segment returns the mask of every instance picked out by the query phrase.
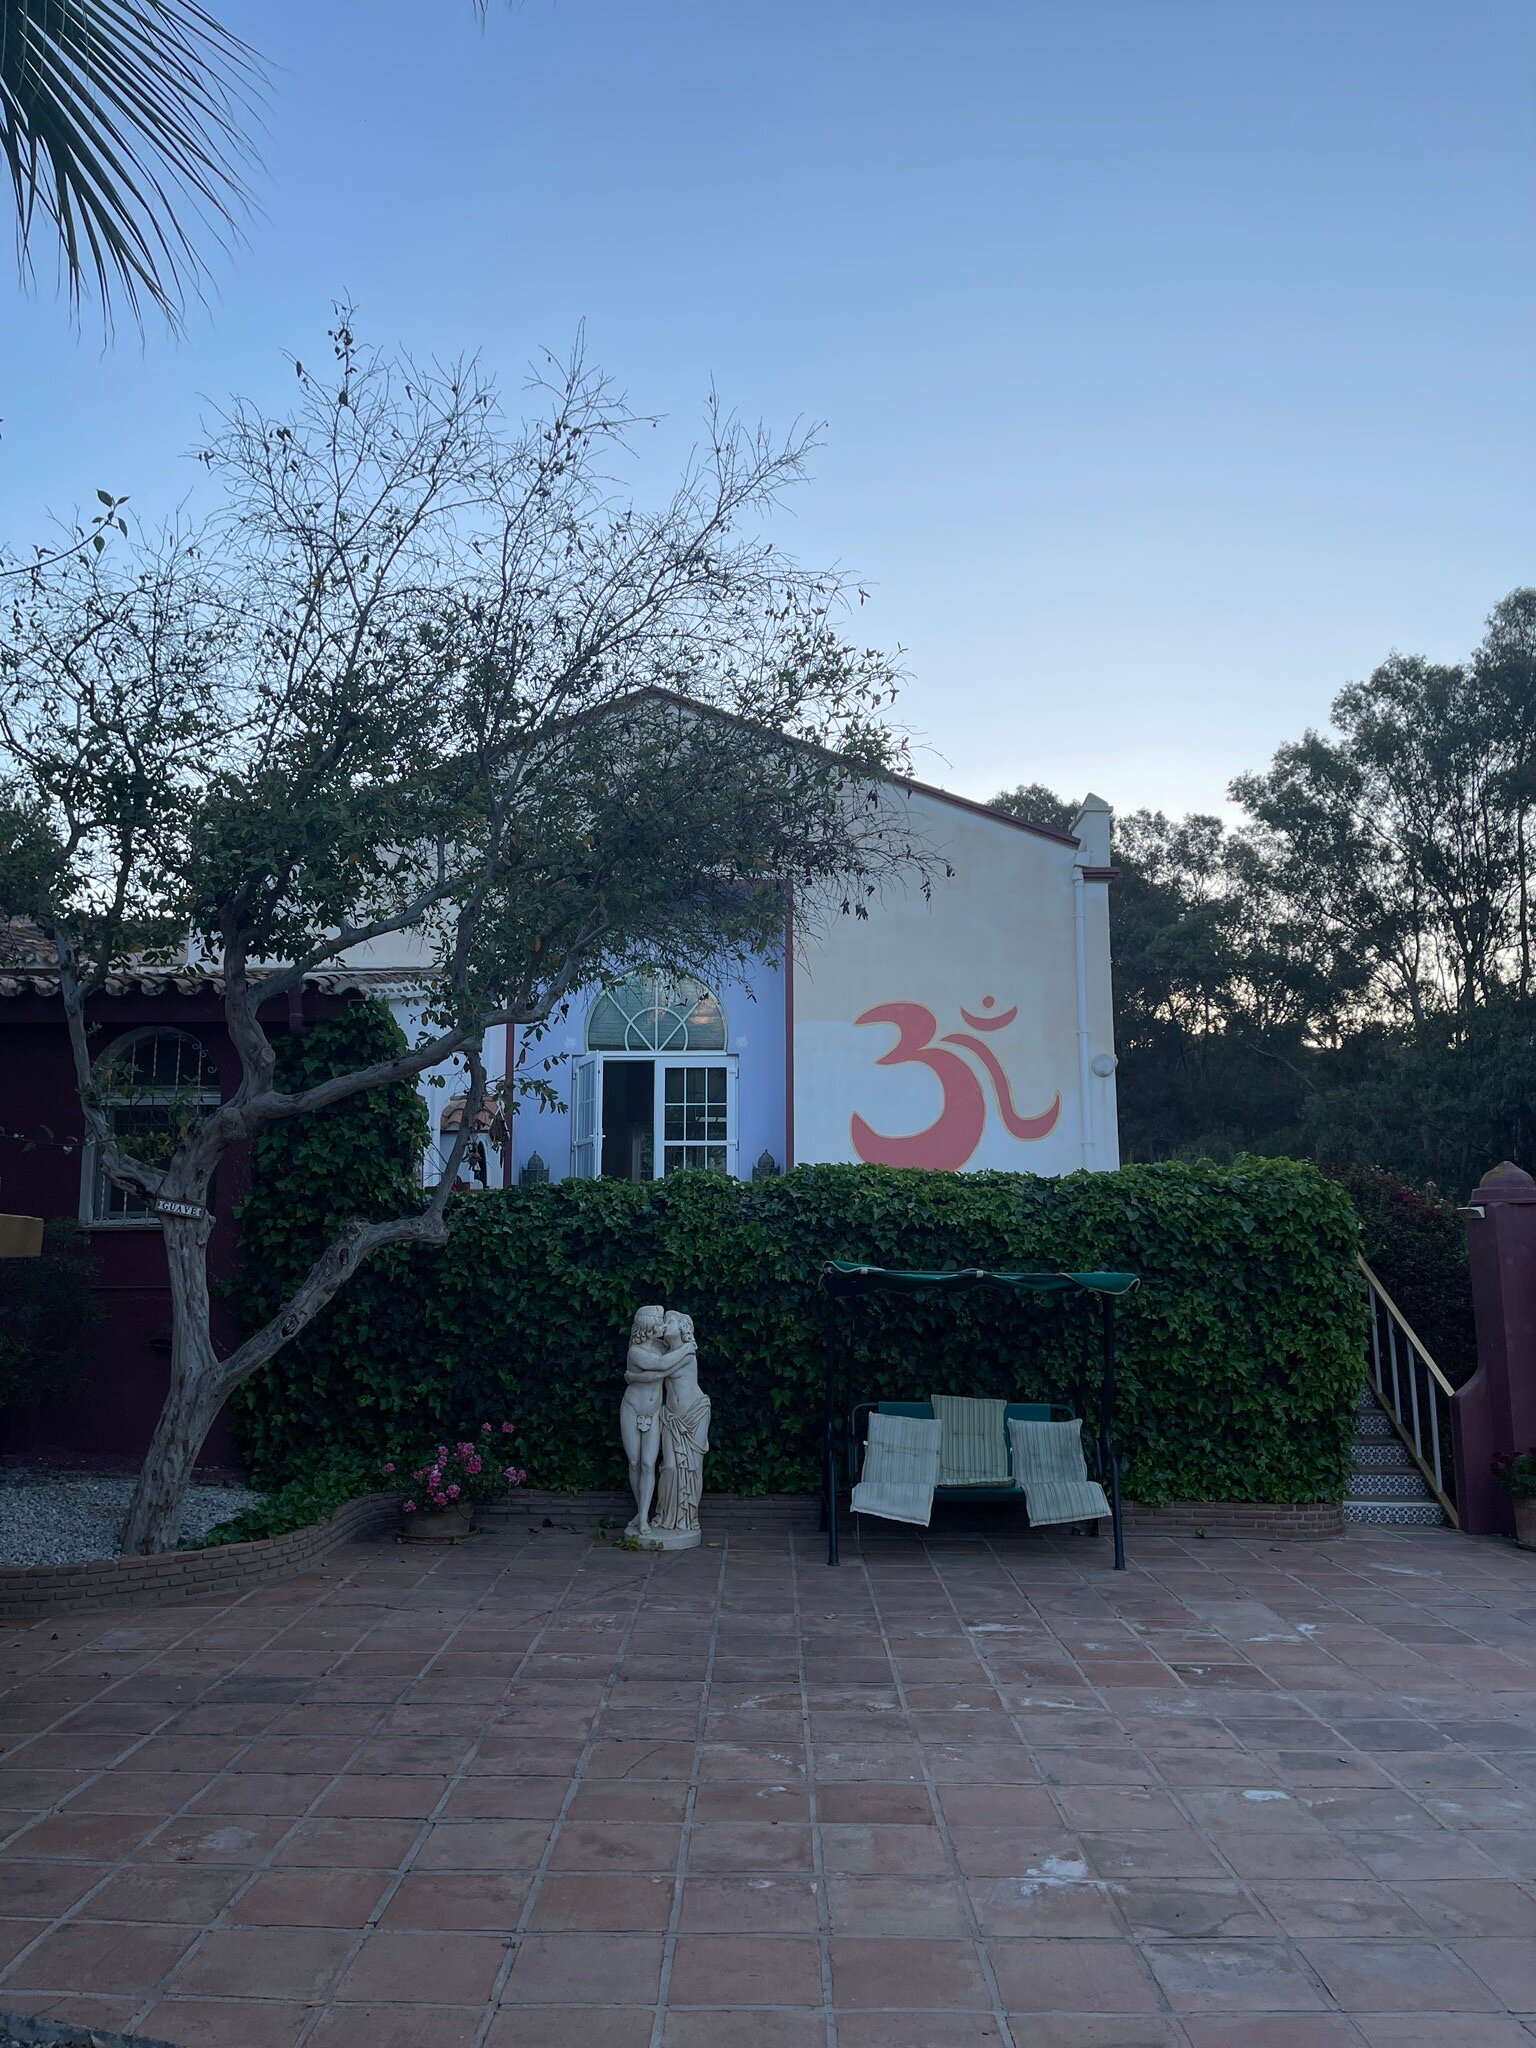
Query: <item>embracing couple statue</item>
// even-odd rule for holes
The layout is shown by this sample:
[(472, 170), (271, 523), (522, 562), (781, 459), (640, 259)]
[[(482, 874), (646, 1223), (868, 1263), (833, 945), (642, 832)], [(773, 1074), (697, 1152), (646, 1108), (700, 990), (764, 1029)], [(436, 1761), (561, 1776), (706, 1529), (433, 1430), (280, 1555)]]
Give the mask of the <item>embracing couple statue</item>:
[(697, 1348), (690, 1316), (651, 1304), (638, 1310), (631, 1331), (620, 1416), (621, 1430), (637, 1512), (625, 1534), (665, 1549), (685, 1549), (699, 1545), (703, 1460), (707, 1450), (711, 1403), (698, 1384)]

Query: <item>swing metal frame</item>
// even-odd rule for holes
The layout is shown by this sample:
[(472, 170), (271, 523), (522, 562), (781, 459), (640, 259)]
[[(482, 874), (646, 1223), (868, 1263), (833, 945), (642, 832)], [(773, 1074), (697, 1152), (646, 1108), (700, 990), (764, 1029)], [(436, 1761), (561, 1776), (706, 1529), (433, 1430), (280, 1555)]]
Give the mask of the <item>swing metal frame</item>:
[[(1113, 1440), (1116, 1414), (1116, 1352), (1115, 1303), (1140, 1285), (1138, 1274), (1108, 1271), (1079, 1272), (1007, 1271), (973, 1268), (936, 1272), (885, 1268), (844, 1261), (829, 1261), (823, 1269), (826, 1351), (824, 1376), (825, 1430), (822, 1490), (822, 1521), (828, 1537), (828, 1566), (840, 1563), (838, 1513), (840, 1419), (846, 1394), (838, 1313), (840, 1302), (879, 1292), (961, 1293), (991, 1287), (1028, 1297), (1055, 1295), (1065, 1299), (1097, 1299), (1100, 1307), (1101, 1362), (1096, 1441), (1100, 1480), (1110, 1501), (1115, 1570), (1126, 1569), (1118, 1458)], [(1087, 1423), (1087, 1374), (1085, 1365), (1079, 1371), (1079, 1406)]]

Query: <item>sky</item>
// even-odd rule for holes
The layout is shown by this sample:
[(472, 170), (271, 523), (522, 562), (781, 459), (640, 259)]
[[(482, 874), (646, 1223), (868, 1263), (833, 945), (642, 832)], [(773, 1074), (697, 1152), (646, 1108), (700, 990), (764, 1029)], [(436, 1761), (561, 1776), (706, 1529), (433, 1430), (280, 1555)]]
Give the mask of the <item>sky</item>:
[(642, 442), (636, 488), (662, 490), (713, 387), (748, 420), (824, 423), (811, 479), (775, 531), (806, 563), (841, 565), (869, 592), (853, 630), (902, 656), (920, 774), (975, 798), (1026, 780), (1173, 812), (1222, 807), (1228, 780), (1326, 716), (1333, 694), (1396, 648), (1454, 660), (1475, 644), (1492, 603), (1536, 574), (1532, 511), (1536, 11), (1527, 0), (775, 0), (492, 0), (483, 28), (466, 0), (209, 0), (272, 66), (257, 216), (181, 337), (72, 327), (49, 277), (28, 297), (0, 272), (0, 542), (24, 546), (105, 487), (145, 520), (198, 504), (198, 421), (234, 391), (280, 406), (292, 388), (291, 356), (321, 357), (332, 300), (349, 296), (363, 337), (428, 356), (478, 351), (513, 399), (539, 350), (565, 351), (583, 322), (590, 353), (663, 428)]

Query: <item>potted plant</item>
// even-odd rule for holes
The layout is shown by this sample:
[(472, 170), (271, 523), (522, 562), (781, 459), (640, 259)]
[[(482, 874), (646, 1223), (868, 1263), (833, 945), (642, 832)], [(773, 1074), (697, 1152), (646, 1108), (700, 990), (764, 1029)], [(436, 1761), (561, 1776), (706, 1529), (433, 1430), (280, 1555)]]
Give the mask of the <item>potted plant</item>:
[(526, 1472), (507, 1461), (512, 1425), (504, 1420), (496, 1430), (490, 1423), (482, 1424), (476, 1436), (454, 1443), (438, 1443), (418, 1458), (387, 1461), (382, 1471), (400, 1496), (401, 1536), (406, 1541), (459, 1541), (472, 1533), (475, 1504), (504, 1496), (526, 1479)]
[(1536, 1551), (1536, 1445), (1519, 1452), (1494, 1458), (1492, 1470), (1512, 1497), (1518, 1547)]

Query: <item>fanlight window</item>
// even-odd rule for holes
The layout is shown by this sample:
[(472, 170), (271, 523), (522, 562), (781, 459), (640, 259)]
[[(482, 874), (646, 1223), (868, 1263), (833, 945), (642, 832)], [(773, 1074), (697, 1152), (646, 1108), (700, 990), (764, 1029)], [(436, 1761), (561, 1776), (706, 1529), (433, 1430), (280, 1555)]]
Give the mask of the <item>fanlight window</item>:
[(726, 1049), (726, 1024), (718, 999), (699, 982), (690, 978), (637, 974), (604, 990), (594, 1002), (588, 1018), (587, 1043), (589, 1051), (650, 1053), (719, 1052)]
[[(220, 1101), (219, 1074), (199, 1041), (186, 1032), (168, 1030), (138, 1032), (108, 1048), (97, 1061), (96, 1078), (109, 1126), (125, 1150), (149, 1164), (168, 1158), (179, 1138), (201, 1108)], [(148, 1216), (151, 1209), (142, 1196), (119, 1187), (108, 1178), (99, 1161), (92, 1161), (89, 1212), (92, 1221), (114, 1221)]]

